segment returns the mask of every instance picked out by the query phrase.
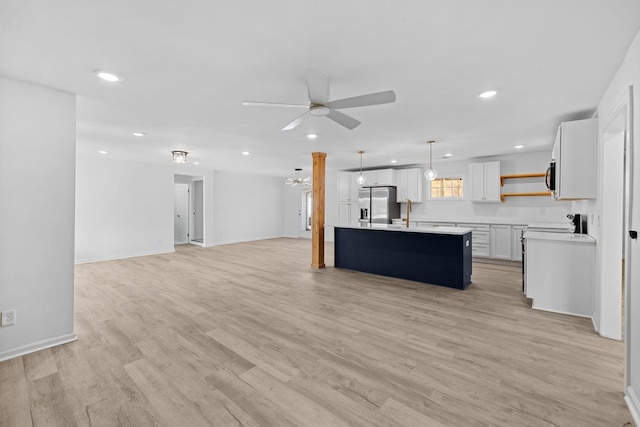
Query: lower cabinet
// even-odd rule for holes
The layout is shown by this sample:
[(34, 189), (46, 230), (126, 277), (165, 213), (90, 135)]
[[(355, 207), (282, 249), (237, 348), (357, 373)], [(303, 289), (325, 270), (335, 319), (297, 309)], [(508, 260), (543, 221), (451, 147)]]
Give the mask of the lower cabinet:
[(512, 226), (508, 225), (491, 225), (491, 248), (490, 252), (492, 258), (510, 260), (512, 259)]
[(342, 226), (354, 226), (358, 224), (358, 204), (350, 202), (342, 202), (338, 203), (337, 216), (337, 225)]
[(511, 259), (515, 261), (523, 261), (522, 242), (522, 235), (526, 229), (526, 226), (518, 225), (514, 225), (512, 228), (512, 241), (511, 248), (512, 252)]
[(491, 253), (490, 248), (490, 226), (485, 224), (455, 224), (459, 227), (464, 227), (472, 229), (472, 256), (486, 257), (490, 257)]

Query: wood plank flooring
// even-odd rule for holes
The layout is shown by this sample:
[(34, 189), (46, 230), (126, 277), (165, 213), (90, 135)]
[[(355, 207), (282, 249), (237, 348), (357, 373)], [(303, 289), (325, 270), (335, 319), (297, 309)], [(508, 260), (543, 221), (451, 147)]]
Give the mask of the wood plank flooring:
[[(328, 267), (324, 270), (311, 270), (311, 241), (299, 239), (275, 239), (209, 248), (179, 246), (176, 253), (80, 265), (76, 267), (76, 331), (79, 341), (0, 363), (0, 425), (5, 426), (409, 426), (609, 426), (634, 425), (623, 400), (624, 344), (596, 336), (590, 320), (532, 310), (522, 295), (520, 268), (476, 263), (473, 267), (473, 283), (466, 292)], [(332, 247), (326, 249), (327, 266), (333, 266)]]

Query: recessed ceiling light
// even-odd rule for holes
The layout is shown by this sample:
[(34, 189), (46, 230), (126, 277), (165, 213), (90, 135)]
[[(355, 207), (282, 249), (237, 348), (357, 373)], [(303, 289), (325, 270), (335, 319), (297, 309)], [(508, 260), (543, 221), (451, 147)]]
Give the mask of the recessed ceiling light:
[(197, 162), (193, 162), (194, 165), (198, 165), (201, 163)]
[(108, 154), (108, 152), (103, 150), (100, 150), (99, 153), (102, 154)]
[(122, 80), (122, 78), (110, 72), (99, 70), (94, 70), (94, 72), (97, 76), (106, 81), (111, 82), (118, 82)]
[(308, 134), (307, 133), (307, 138), (312, 139), (316, 139), (317, 137), (317, 135), (312, 133)]
[(451, 153), (447, 153), (442, 157), (447, 158), (451, 157), (454, 155)]
[(479, 94), (478, 97), (483, 98), (490, 98), (496, 95), (498, 93), (494, 90), (488, 90), (490, 91), (486, 91)]
[(248, 151), (243, 151), (242, 154), (244, 156), (249, 156), (251, 153)]
[(397, 163), (397, 160), (394, 159), (389, 162), (393, 164)]
[(514, 148), (517, 149), (521, 149), (525, 146), (523, 145), (515, 145)]
[(133, 132), (132, 134), (137, 137), (142, 137), (146, 135), (145, 133), (141, 132)]

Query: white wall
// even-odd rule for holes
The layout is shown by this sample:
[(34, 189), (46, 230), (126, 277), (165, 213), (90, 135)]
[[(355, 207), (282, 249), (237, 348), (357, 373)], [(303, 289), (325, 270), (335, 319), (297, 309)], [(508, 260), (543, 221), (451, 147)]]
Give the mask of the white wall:
[[(632, 172), (633, 186), (630, 225), (630, 229), (640, 231), (640, 140), (637, 135), (640, 130), (640, 34), (639, 32), (629, 49), (625, 58), (599, 104), (598, 111), (600, 126), (604, 125), (603, 121), (608, 117), (628, 90), (629, 86), (633, 86), (633, 103), (632, 132), (631, 138), (633, 162), (636, 170)], [(627, 296), (628, 308), (625, 314), (627, 318), (627, 335), (628, 360), (626, 400), (634, 416), (636, 423), (640, 425), (640, 365), (640, 244), (638, 240), (630, 240), (629, 254), (626, 262), (628, 269), (629, 287)], [(593, 216), (601, 215), (600, 197), (596, 202), (584, 203), (579, 204), (581, 209), (588, 209)], [(600, 141), (599, 152), (599, 171), (602, 171), (602, 153), (604, 141)], [(596, 221), (590, 225), (594, 229), (590, 233), (597, 237), (601, 233)], [(597, 253), (596, 267), (600, 264), (602, 257), (601, 253)], [(603, 181), (601, 176), (598, 181)]]
[(214, 244), (222, 244), (279, 237), (284, 236), (284, 187), (281, 178), (222, 171), (214, 171), (214, 178)]
[[(549, 197), (507, 197), (503, 203), (483, 203), (471, 202), (468, 198), (469, 185), (467, 185), (467, 199), (462, 201), (425, 200), (425, 202), (413, 205), (412, 216), (416, 218), (422, 216), (437, 219), (463, 217), (471, 218), (478, 217), (498, 217), (563, 221), (566, 220), (566, 214), (570, 212), (571, 203), (566, 201), (557, 201)], [(458, 162), (451, 160), (444, 160), (433, 164), (438, 173), (438, 178), (449, 174), (465, 176), (469, 183), (469, 163), (500, 160), (501, 175), (546, 172), (550, 162), (554, 135), (549, 135), (549, 151), (524, 153), (502, 156), (487, 157)], [(531, 192), (540, 192), (547, 191), (543, 178), (507, 179), (501, 192), (506, 193)], [(425, 179), (424, 184), (424, 192), (428, 191), (428, 186)], [(406, 206), (402, 204), (402, 214), (404, 214)], [(426, 164), (421, 166), (425, 171), (428, 167)]]
[(74, 211), (75, 135), (75, 95), (0, 77), (0, 311), (16, 309), (16, 324), (0, 329), (0, 361), (9, 358), (74, 340), (73, 327), (74, 274), (73, 267)]
[(77, 157), (76, 203), (76, 221), (75, 258), (76, 262), (87, 262), (169, 252), (173, 251), (173, 242), (174, 177), (171, 163), (167, 166), (128, 162), (104, 158)]

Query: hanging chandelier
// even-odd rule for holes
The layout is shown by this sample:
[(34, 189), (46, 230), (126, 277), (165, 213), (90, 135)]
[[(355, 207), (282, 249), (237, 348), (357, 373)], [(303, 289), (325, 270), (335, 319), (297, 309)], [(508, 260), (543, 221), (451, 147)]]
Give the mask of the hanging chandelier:
[(311, 184), (311, 177), (303, 178), (300, 177), (300, 172), (303, 170), (300, 168), (296, 168), (295, 171), (295, 176), (292, 178), (286, 178), (285, 181), (285, 185), (295, 186), (299, 185), (306, 186), (310, 186)]
[(429, 168), (424, 174), (427, 180), (432, 181), (437, 177), (438, 172), (434, 169), (433, 170), (432, 161), (432, 145), (436, 142), (432, 140), (433, 141), (427, 141), (427, 144), (429, 144)]
[(357, 178), (357, 182), (361, 187), (366, 181), (366, 177), (363, 173), (362, 166), (362, 162), (364, 151), (363, 152), (362, 150), (357, 152), (360, 154), (360, 173), (358, 177)]
[(186, 163), (187, 159), (187, 156), (188, 152), (184, 151), (172, 151), (173, 161), (173, 163), (181, 164)]

